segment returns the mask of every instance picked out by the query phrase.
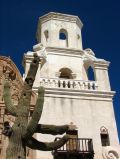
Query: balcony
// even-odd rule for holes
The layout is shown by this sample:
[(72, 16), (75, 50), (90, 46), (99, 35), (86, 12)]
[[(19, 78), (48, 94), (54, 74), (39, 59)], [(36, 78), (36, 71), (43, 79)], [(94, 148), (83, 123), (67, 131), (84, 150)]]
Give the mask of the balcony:
[(77, 80), (67, 79), (57, 78), (59, 79), (55, 78), (41, 78), (40, 81), (40, 85), (45, 87), (46, 88), (54, 88), (67, 89), (82, 90), (97, 90), (98, 88), (96, 81), (89, 81)]
[[(92, 139), (84, 138), (69, 138), (69, 141), (64, 145), (60, 148), (56, 150), (53, 151), (53, 153), (54, 159), (62, 159), (64, 158), (67, 159), (65, 158), (74, 159), (72, 158), (77, 159), (84, 159), (82, 158), (88, 159), (92, 159), (94, 158), (94, 154), (93, 147)], [(61, 138), (59, 138), (54, 139), (57, 140)]]

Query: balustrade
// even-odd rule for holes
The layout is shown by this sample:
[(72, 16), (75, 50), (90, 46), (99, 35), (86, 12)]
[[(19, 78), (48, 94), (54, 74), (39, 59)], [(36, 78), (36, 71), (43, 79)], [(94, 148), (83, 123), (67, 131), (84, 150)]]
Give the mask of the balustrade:
[[(91, 152), (93, 153), (93, 146), (92, 139), (86, 138), (69, 138), (68, 142), (60, 148), (55, 151), (72, 151), (85, 152), (83, 153), (88, 152), (88, 153)], [(56, 141), (60, 139), (58, 136), (55, 140), (56, 140)]]
[[(92, 139), (86, 138), (69, 138), (68, 142), (65, 144), (60, 148), (53, 151), (54, 159), (59, 159), (59, 156), (63, 156), (60, 158), (64, 157), (62, 158), (68, 158), (68, 155), (70, 159), (74, 158), (77, 159), (93, 159), (94, 157), (94, 153)], [(56, 137), (58, 138), (55, 139), (56, 141), (60, 139), (61, 138)]]
[(41, 78), (40, 81), (40, 85), (45, 87), (48, 88), (59, 88), (68, 89), (83, 90), (97, 90), (98, 88), (96, 81), (86, 81), (80, 80), (64, 79), (48, 78), (49, 79), (45, 78)]

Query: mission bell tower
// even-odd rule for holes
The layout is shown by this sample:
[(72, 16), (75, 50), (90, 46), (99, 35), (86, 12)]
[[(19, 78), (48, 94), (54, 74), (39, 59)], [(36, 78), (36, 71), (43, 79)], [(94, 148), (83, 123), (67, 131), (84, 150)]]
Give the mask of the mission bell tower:
[[(51, 155), (51, 152), (47, 152), (35, 151), (35, 159), (51, 159), (72, 158), (77, 159), (82, 158), (109, 159), (111, 154), (115, 159), (120, 158), (120, 152), (119, 143), (113, 107), (113, 99), (115, 92), (111, 90), (108, 73), (108, 69), (110, 62), (106, 61), (106, 60), (95, 57), (95, 53), (89, 48), (84, 50), (82, 44), (82, 39), (81, 30), (83, 25), (80, 19), (76, 16), (58, 13), (51, 12), (39, 18), (37, 30), (37, 38), (38, 44), (32, 47), (35, 52), (44, 59), (40, 64), (35, 81), (33, 89), (37, 92), (38, 87), (41, 85), (45, 87), (45, 101), (42, 116), (40, 123), (47, 124), (62, 125), (67, 124), (76, 125), (78, 129), (69, 131), (68, 134), (70, 134), (70, 141), (60, 149), (54, 151)], [(33, 52), (28, 51), (24, 56), (25, 77), (28, 71), (32, 58), (33, 60)], [(36, 138), (42, 141), (51, 141), (55, 138), (50, 135), (36, 134)], [(56, 136), (56, 140), (62, 136), (58, 135), (60, 136)]]

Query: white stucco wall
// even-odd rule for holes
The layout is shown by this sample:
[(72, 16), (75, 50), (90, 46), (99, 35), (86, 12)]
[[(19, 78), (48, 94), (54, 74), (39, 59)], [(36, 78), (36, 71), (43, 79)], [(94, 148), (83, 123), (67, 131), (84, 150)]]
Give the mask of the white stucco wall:
[[(48, 96), (50, 97), (45, 97), (44, 109), (42, 115), (40, 122), (40, 123), (47, 124), (52, 124), (59, 125), (68, 124), (72, 122), (77, 125), (78, 129), (78, 137), (81, 138), (92, 138), (93, 140), (93, 145), (95, 153), (95, 159), (102, 158), (102, 148), (100, 134), (100, 128), (103, 126), (107, 128), (109, 133), (110, 142), (110, 146), (111, 145), (117, 146), (119, 144), (118, 141), (118, 135), (117, 133), (113, 109), (112, 101), (104, 101), (98, 100), (96, 101), (95, 99), (91, 100), (88, 99), (86, 100), (82, 97), (76, 99), (68, 97), (52, 97)], [(53, 141), (55, 137), (51, 135), (47, 135), (37, 134), (37, 139), (48, 142), (49, 141)], [(46, 159), (53, 158), (51, 154), (46, 152), (36, 151), (37, 159), (38, 159), (40, 155), (41, 159)]]
[(76, 74), (76, 78), (74, 79), (79, 80), (87, 80), (86, 74), (85, 70), (83, 66), (83, 59), (82, 61), (81, 57), (74, 57), (74, 55), (72, 56), (68, 56), (62, 55), (62, 54), (58, 56), (58, 55), (48, 53), (47, 57), (47, 61), (43, 67), (42, 68), (40, 72), (42, 78), (43, 77), (56, 78), (56, 72), (60, 72), (58, 71), (62, 68), (69, 68), (72, 72)]

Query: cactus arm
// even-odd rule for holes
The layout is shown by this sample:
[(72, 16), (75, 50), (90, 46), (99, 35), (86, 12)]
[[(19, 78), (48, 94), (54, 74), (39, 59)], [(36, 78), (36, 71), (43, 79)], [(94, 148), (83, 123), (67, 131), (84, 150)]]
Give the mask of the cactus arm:
[(13, 104), (11, 99), (10, 86), (8, 81), (5, 81), (4, 85), (3, 96), (6, 107), (6, 108), (8, 112), (9, 113), (14, 116), (16, 116), (17, 109)]
[(67, 125), (62, 125), (58, 126), (54, 125), (50, 125), (38, 124), (36, 129), (36, 133), (49, 134), (55, 135), (60, 134), (62, 134), (66, 132), (67, 130), (68, 132), (69, 126)]
[(44, 88), (43, 87), (39, 87), (38, 92), (38, 96), (35, 108), (34, 109), (34, 113), (33, 111), (32, 117), (27, 127), (26, 133), (25, 133), (24, 137), (28, 137), (27, 138), (32, 136), (34, 133), (36, 129), (42, 113), (44, 100)]
[[(35, 79), (35, 75), (36, 75), (39, 64), (40, 59), (39, 58), (36, 53), (35, 55), (34, 53), (34, 57), (31, 64), (30, 63), (30, 67), (26, 77), (24, 83), (21, 94), (18, 104), (18, 115), (22, 115), (27, 117), (29, 112), (30, 100), (31, 102), (32, 87)], [(22, 106), (22, 110), (21, 108)]]
[(56, 141), (52, 142), (42, 142), (38, 141), (34, 138), (32, 137), (26, 141), (26, 146), (27, 146), (32, 149), (46, 151), (51, 151), (59, 148), (65, 144), (68, 140), (68, 135), (64, 135), (62, 138)]
[(38, 55), (35, 53), (34, 54), (34, 59), (33, 59), (31, 64), (30, 65), (29, 72), (28, 70), (27, 77), (26, 76), (25, 81), (28, 83), (26, 84), (30, 84), (28, 85), (32, 87), (33, 83), (35, 79), (36, 74), (38, 69), (40, 59)]

